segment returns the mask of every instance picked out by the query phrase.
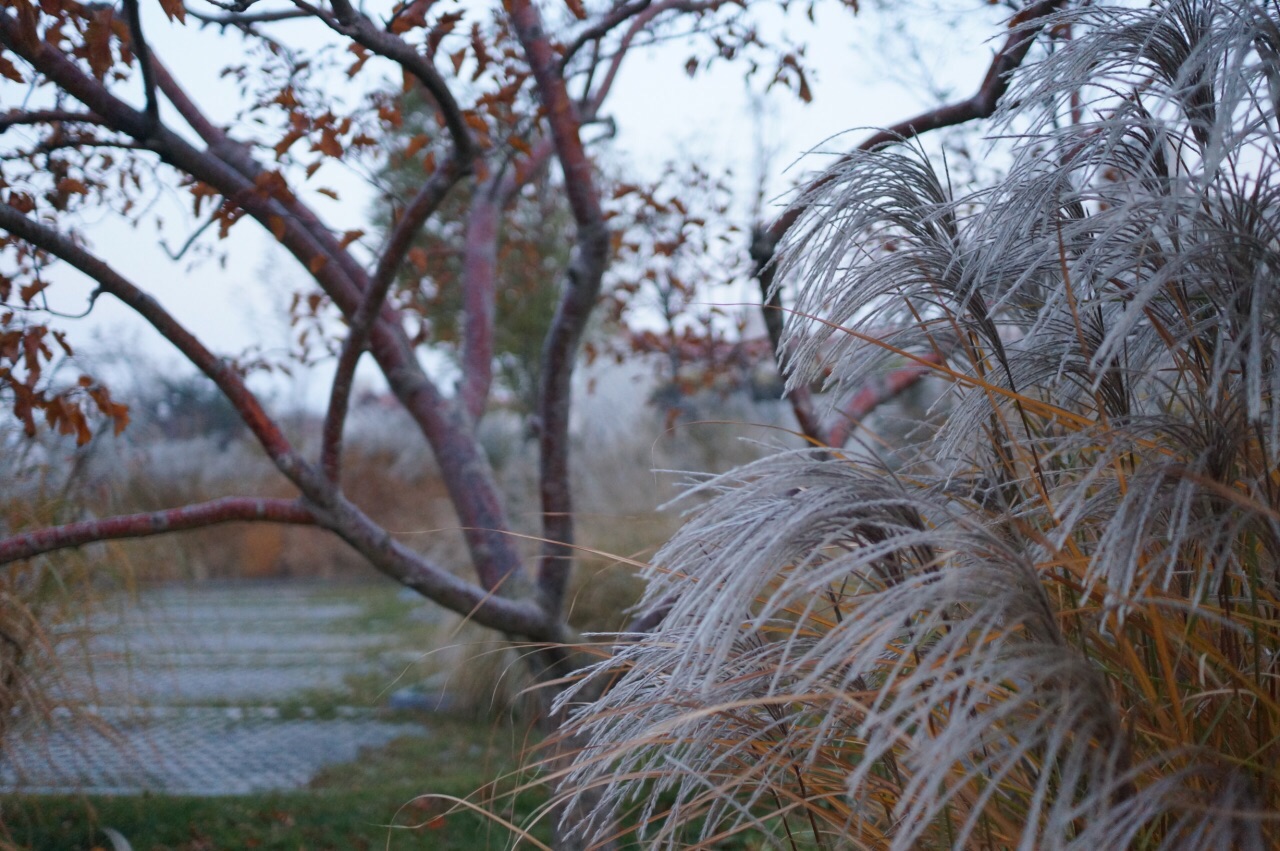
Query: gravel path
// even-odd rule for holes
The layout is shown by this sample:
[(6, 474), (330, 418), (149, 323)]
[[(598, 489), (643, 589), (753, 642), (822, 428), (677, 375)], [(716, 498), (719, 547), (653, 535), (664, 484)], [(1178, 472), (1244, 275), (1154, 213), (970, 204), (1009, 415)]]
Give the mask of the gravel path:
[(303, 787), (325, 764), (354, 760), (362, 747), (379, 746), (398, 736), (429, 733), (424, 725), (382, 722), (373, 708), (339, 707), (322, 720), (305, 704), (307, 692), (341, 690), (345, 676), (402, 664), (413, 658), (395, 629), (374, 630), (362, 619), (370, 599), (393, 599), (395, 590), (299, 584), (251, 584), (161, 589), (119, 607), (116, 616), (98, 614), (83, 626), (89, 633), (77, 658), (66, 659), (61, 696), (69, 702), (91, 693), (94, 704), (41, 723), (19, 724), (0, 756), (0, 792), (127, 794), (149, 791), (179, 794), (221, 795)]

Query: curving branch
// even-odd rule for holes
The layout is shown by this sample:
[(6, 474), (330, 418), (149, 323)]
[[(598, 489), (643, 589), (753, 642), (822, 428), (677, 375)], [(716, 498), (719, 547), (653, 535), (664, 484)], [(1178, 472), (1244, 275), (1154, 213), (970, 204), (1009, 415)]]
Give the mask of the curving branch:
[[(991, 62), (980, 86), (971, 97), (933, 109), (877, 132), (860, 143), (854, 153), (844, 157), (823, 176), (809, 184), (799, 197), (808, 198), (832, 180), (837, 168), (857, 154), (881, 149), (935, 130), (989, 117), (994, 114), (1001, 98), (1007, 92), (1013, 72), (1020, 66), (1051, 15), (1067, 5), (1068, 0), (1036, 0), (1009, 19), (1006, 40)], [(784, 311), (780, 292), (774, 281), (776, 269), (775, 248), (810, 207), (802, 201), (791, 206), (766, 229), (757, 231), (753, 236), (751, 251), (760, 288), (765, 321), (776, 359), (781, 360), (782, 315)], [(816, 442), (831, 445), (831, 437), (814, 411), (811, 398), (805, 389), (797, 388), (789, 397), (804, 435)]]
[(219, 26), (225, 29), (229, 27), (245, 28), (258, 24), (313, 18), (311, 13), (300, 9), (282, 10), (255, 13), (247, 12), (227, 12), (221, 15), (215, 15), (202, 12), (189, 6), (185, 6), (186, 13), (203, 24)]
[(142, 291), (107, 264), (61, 233), (26, 216), (7, 204), (0, 204), (0, 228), (9, 233), (60, 258), (92, 279), (102, 292), (110, 294), (135, 311), (213, 382), (228, 400), (279, 469), (296, 482), (302, 469), (302, 462), (274, 420), (268, 415), (255, 395), (247, 388), (238, 372), (223, 359), (215, 355), (163, 308), (154, 298)]
[(443, 117), (455, 149), (454, 155), (464, 172), (469, 172), (477, 153), (476, 145), (466, 124), (460, 106), (435, 67), (425, 56), (403, 39), (376, 26), (346, 0), (331, 0), (332, 16), (303, 0), (294, 0), (295, 5), (327, 23), (334, 31), (349, 37), (374, 53), (392, 60), (419, 80), (433, 98)]
[(937, 372), (933, 365), (943, 365), (944, 357), (937, 353), (927, 353), (919, 356), (921, 363), (901, 367), (874, 378), (838, 409), (836, 421), (827, 429), (827, 445), (836, 448), (843, 447), (861, 420), (870, 415), (875, 409), (900, 395), (926, 377)]
[(247, 497), (228, 497), (171, 509), (78, 522), (12, 536), (0, 541), (0, 565), (60, 550), (104, 541), (145, 537), (212, 526), (224, 523), (249, 521), (304, 525), (315, 525), (316, 519), (312, 512), (296, 500)]
[[(306, 505), (321, 526), (337, 533), (381, 570), (439, 603), (494, 628), (539, 640), (559, 641), (565, 637), (556, 613), (535, 602), (509, 527), (493, 471), (477, 440), (473, 423), (458, 401), (445, 397), (424, 371), (394, 311), (368, 309), (367, 346), (396, 397), (430, 443), (462, 526), (479, 584), (463, 581), (403, 546), (351, 504), (325, 475), (295, 454), (263, 413), (254, 432), (303, 493)], [(156, 87), (172, 103), (207, 148), (195, 146), (161, 122), (154, 126), (143, 111), (121, 100), (69, 55), (31, 34), (29, 23), (6, 10), (0, 12), (0, 44), (27, 62), (52, 85), (102, 119), (102, 125), (137, 140), (185, 178), (207, 184), (232, 206), (274, 233), (350, 321), (367, 304), (381, 303), (366, 298), (377, 282), (364, 269), (313, 212), (255, 160), (249, 147), (232, 139), (204, 116), (153, 55)], [(112, 291), (128, 299), (224, 388), (240, 378), (181, 328), (166, 325), (161, 307), (87, 253), (78, 260), (87, 273), (113, 282)], [(37, 239), (62, 237), (7, 206), (0, 212), (13, 228)], [(395, 58), (420, 72), (433, 69), (405, 43), (391, 39), (410, 54)], [(463, 144), (454, 160), (463, 174), (470, 164), (467, 136), (458, 136)], [(401, 255), (391, 246), (382, 254), (390, 276)], [(74, 245), (59, 245), (63, 257), (75, 258)], [(246, 391), (242, 401), (258, 413), (261, 409)], [(429, 192), (422, 197), (421, 215), (430, 213)], [(335, 19), (326, 12), (321, 14), (331, 27)]]
[(130, 35), (131, 47), (138, 61), (142, 74), (145, 99), (145, 114), (147, 122), (153, 133), (160, 126), (159, 108), (156, 92), (156, 82), (152, 64), (151, 51), (143, 35), (138, 0), (124, 0), (127, 21)]
[(631, 23), (612, 55), (603, 80), (594, 93), (584, 99), (582, 114), (588, 118), (596, 115), (612, 87), (623, 62), (637, 36), (647, 28), (658, 16), (671, 11), (690, 13), (713, 11), (738, 0), (661, 0), (656, 3), (645, 3), (623, 19), (631, 18)]
[(544, 344), (539, 402), (540, 495), (543, 518), (543, 544), (538, 573), (538, 588), (548, 610), (558, 613), (562, 607), (573, 556), (574, 526), (569, 464), (569, 418), (573, 374), (582, 333), (599, 294), (608, 252), (609, 236), (591, 163), (580, 136), (581, 123), (558, 68), (558, 58), (537, 11), (529, 0), (507, 0), (508, 18), (529, 62), (564, 177), (566, 194), (577, 226), (576, 249), (568, 271), (566, 285)]
[(424, 223), (439, 207), (449, 192), (463, 176), (455, 160), (447, 160), (425, 183), (401, 215), (383, 249), (380, 261), (357, 309), (349, 321), (349, 331), (338, 360), (322, 433), (321, 465), (328, 481), (335, 482), (339, 479), (344, 426), (356, 366), (367, 345), (373, 325), (382, 309), (391, 286), (415, 235)]
[(567, 72), (568, 66), (576, 54), (589, 43), (602, 39), (614, 29), (647, 9), (653, 0), (633, 0), (633, 2), (624, 2), (617, 5), (599, 21), (585, 28), (564, 48), (557, 69), (562, 76)]
[[(221, 389), (277, 467), (303, 492), (307, 521), (337, 533), (378, 569), (442, 605), (486, 625), (539, 640), (555, 641), (565, 637), (556, 620), (533, 601), (496, 598), (494, 591), (513, 585), (519, 563), (500, 551), (485, 550), (505, 526), (485, 526), (467, 531), (483, 586), (466, 583), (404, 546), (355, 506), (296, 453), (233, 368), (210, 352), (152, 299), (98, 259), (61, 234), (25, 216), (6, 204), (0, 204), (0, 229), (63, 259), (96, 281), (101, 289), (133, 308)], [(115, 527), (77, 525), (45, 550), (30, 549), (45, 539), (17, 536), (12, 558), (21, 558), (36, 552), (79, 545), (101, 539), (92, 535)], [(471, 501), (457, 501), (460, 514), (501, 522), (500, 507), (491, 510), (474, 468), (466, 480), (479, 492)], [(462, 423), (453, 423), (445, 437), (457, 443), (455, 454), (442, 458), (442, 468), (450, 460), (467, 459), (465, 441), (470, 435)], [(175, 509), (174, 520), (188, 525), (168, 528), (193, 528), (212, 515), (196, 512), (188, 516)], [(159, 524), (155, 514), (132, 518), (120, 528), (135, 530), (146, 528), (145, 517)], [(254, 505), (281, 506), (272, 501), (256, 501)], [(136, 537), (137, 532), (121, 533), (116, 537)], [(241, 514), (227, 519), (255, 519)], [(403, 370), (397, 379), (402, 382), (408, 377)]]

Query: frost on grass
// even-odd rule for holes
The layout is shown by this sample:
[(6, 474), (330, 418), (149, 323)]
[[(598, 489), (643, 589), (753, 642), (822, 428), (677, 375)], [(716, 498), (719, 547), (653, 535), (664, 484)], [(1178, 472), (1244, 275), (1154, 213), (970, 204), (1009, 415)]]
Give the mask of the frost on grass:
[(855, 392), (868, 375), (925, 355), (943, 355), (944, 418), (914, 444), (872, 461), (814, 451), (777, 455), (702, 485), (715, 495), (654, 560), (645, 606), (671, 608), (654, 633), (627, 641), (591, 674), (606, 692), (575, 715), (583, 747), (571, 778), (595, 806), (580, 831), (604, 830), (620, 816), (657, 847), (683, 847), (754, 827), (785, 847), (1266, 848), (1280, 841), (1280, 660), (1280, 372), (1280, 129), (1280, 11), (1272, 4), (1201, 0), (1138, 9), (1096, 5), (1064, 13), (1044, 30), (1060, 40), (1015, 79), (998, 132), (1014, 138), (1008, 174), (994, 186), (954, 188), (943, 165), (912, 144), (850, 158), (807, 198), (777, 276), (799, 294), (786, 348), (793, 383), (826, 376), (832, 397)]

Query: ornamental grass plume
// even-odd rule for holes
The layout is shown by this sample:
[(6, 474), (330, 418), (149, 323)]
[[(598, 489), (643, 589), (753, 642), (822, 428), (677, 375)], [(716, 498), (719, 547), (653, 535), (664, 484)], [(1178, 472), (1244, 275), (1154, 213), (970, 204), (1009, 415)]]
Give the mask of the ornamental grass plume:
[(791, 848), (1256, 849), (1280, 847), (1280, 131), (1280, 7), (1270, 2), (1187, 0), (1143, 7), (1085, 4), (1054, 19), (1045, 32), (1073, 34), (1016, 77), (1001, 118), (1014, 152), (1006, 176), (993, 186), (957, 192), (940, 164), (909, 143), (847, 158), (809, 198), (782, 256), (778, 278), (800, 293), (786, 346), (792, 383), (828, 373), (832, 393), (851, 393), (877, 369), (939, 360), (940, 416), (916, 442), (869, 461), (838, 451), (802, 451), (770, 457), (698, 486), (712, 496), (654, 560), (645, 603), (670, 609), (652, 634), (632, 637), (592, 670), (577, 694), (605, 693), (574, 710), (580, 751), (570, 777), (591, 812), (577, 828), (593, 840), (628, 822), (646, 847), (708, 847), (737, 832), (760, 832), (765, 845)]

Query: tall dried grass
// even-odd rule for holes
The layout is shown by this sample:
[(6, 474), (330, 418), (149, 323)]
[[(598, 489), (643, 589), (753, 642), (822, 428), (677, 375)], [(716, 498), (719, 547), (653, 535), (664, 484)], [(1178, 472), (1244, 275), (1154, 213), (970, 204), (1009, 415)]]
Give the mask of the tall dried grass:
[(648, 845), (705, 847), (744, 829), (763, 830), (770, 844), (795, 848), (1264, 848), (1280, 846), (1280, 136), (1280, 8), (1243, 0), (1177, 0), (1143, 8), (1098, 4), (1062, 15), (1047, 32), (1075, 34), (1017, 79), (1002, 126), (1015, 138), (1007, 178), (980, 191), (955, 191), (940, 166), (912, 144), (851, 159), (813, 198), (779, 271), (801, 293), (789, 347), (793, 383), (830, 371), (833, 391), (852, 391), (871, 372), (937, 352), (949, 415), (920, 440), (875, 460), (801, 451), (762, 460), (699, 487), (714, 496), (656, 557), (644, 602), (671, 609), (656, 632), (621, 644), (565, 702), (605, 693), (577, 709), (571, 734), (586, 742), (570, 775), (590, 813), (577, 828), (599, 842), (625, 816)]

